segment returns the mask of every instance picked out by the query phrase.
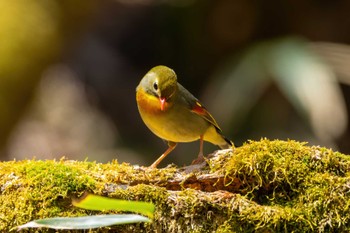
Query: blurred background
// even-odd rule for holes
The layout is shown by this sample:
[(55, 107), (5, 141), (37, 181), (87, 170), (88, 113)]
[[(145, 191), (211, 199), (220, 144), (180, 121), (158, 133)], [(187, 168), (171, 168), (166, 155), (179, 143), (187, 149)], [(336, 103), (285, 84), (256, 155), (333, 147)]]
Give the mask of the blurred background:
[[(327, 147), (350, 154), (350, 130), (348, 122), (350, 99), (350, 1), (343, 0), (331, 1), (277, 0), (267, 1), (233, 0), (202, 1), (196, 0), (120, 0), (48, 1), (44, 0), (10, 1), (0, 0), (0, 160), (6, 160), (31, 158), (44, 159), (62, 158), (105, 162), (115, 160), (149, 166), (167, 147), (166, 143), (152, 134), (141, 121), (135, 101), (135, 89), (144, 74), (154, 66), (162, 64), (173, 68), (178, 76), (178, 80), (200, 100), (214, 116), (225, 134), (239, 146), (247, 140), (258, 140), (263, 137), (271, 139), (293, 139)], [(199, 141), (180, 145), (165, 160), (161, 166), (172, 162), (181, 165), (190, 163), (198, 155)], [(205, 142), (205, 151), (207, 155), (218, 148)]]

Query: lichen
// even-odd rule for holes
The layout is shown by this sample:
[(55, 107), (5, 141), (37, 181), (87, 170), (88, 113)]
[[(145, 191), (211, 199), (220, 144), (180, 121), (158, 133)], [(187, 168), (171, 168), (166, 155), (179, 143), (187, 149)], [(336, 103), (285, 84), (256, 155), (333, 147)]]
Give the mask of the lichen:
[[(214, 232), (345, 232), (350, 231), (350, 157), (326, 148), (311, 146), (301, 142), (263, 139), (259, 141), (250, 141), (237, 149), (217, 151), (214, 156), (207, 159), (208, 166), (183, 175), (183, 169), (178, 169), (174, 166), (161, 169), (153, 169), (115, 161), (105, 164), (90, 162), (69, 161), (64, 159), (57, 161), (49, 160), (45, 161), (33, 160), (0, 162), (0, 232), (7, 232), (19, 225), (35, 219), (57, 216), (74, 216), (101, 213), (74, 208), (71, 204), (71, 198), (79, 196), (86, 192), (128, 200), (143, 200), (156, 204), (156, 212), (152, 223), (143, 223), (90, 230), (94, 232)], [(186, 186), (186, 182), (181, 182), (181, 176), (191, 180), (191, 184)], [(202, 181), (207, 177), (219, 177), (213, 182)], [(202, 190), (203, 183), (214, 187)], [(166, 185), (175, 180), (182, 185)], [(198, 186), (194, 182), (204, 182)], [(34, 233), (39, 230), (29, 230)]]

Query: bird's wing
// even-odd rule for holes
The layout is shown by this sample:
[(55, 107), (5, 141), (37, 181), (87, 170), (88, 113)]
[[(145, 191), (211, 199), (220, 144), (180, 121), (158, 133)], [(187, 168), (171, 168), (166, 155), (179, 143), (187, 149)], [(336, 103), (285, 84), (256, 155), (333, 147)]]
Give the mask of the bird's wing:
[(179, 91), (183, 94), (180, 96), (182, 96), (189, 106), (190, 110), (194, 113), (200, 116), (210, 123), (220, 132), (222, 131), (213, 117), (207, 110), (199, 101), (196, 97), (195, 97), (186, 89), (180, 84), (178, 84), (179, 88)]

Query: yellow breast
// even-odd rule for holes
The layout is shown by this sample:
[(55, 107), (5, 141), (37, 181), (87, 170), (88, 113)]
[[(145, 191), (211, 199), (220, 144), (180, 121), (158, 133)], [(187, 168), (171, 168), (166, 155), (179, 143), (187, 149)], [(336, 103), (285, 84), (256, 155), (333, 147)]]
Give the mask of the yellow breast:
[(169, 102), (165, 103), (163, 112), (160, 108), (160, 102), (158, 98), (152, 95), (146, 93), (142, 90), (138, 90), (136, 96), (139, 111), (142, 119), (146, 125), (153, 133), (159, 137), (168, 141), (179, 142), (189, 142), (194, 141), (199, 139), (200, 135), (204, 134), (209, 125), (206, 121), (197, 115), (192, 113), (184, 107), (180, 106), (173, 106), (173, 103)]

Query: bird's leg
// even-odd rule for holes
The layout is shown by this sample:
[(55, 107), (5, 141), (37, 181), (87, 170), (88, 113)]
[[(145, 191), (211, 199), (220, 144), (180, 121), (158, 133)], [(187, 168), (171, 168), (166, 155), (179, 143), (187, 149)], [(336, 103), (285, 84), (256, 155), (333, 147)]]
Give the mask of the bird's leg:
[(192, 160), (192, 165), (194, 164), (198, 164), (204, 162), (205, 158), (204, 160), (203, 151), (203, 145), (204, 141), (203, 139), (203, 135), (201, 135), (200, 138), (200, 147), (199, 151), (198, 158), (193, 161)]
[(203, 157), (203, 135), (201, 135), (200, 138), (200, 148), (198, 156), (198, 159), (203, 159), (204, 155)]
[(154, 168), (156, 168), (161, 161), (172, 151), (174, 150), (177, 144), (177, 143), (169, 141), (168, 144), (168, 148), (153, 164), (149, 167)]

